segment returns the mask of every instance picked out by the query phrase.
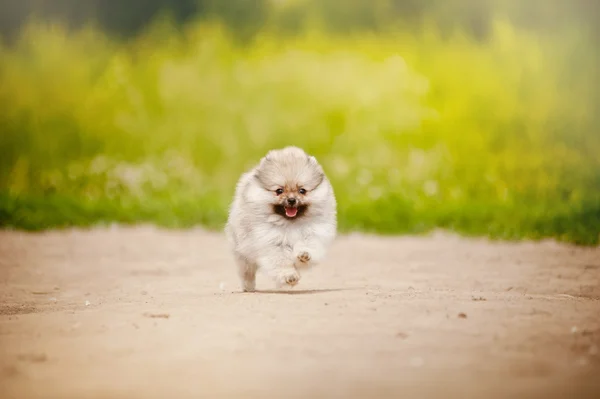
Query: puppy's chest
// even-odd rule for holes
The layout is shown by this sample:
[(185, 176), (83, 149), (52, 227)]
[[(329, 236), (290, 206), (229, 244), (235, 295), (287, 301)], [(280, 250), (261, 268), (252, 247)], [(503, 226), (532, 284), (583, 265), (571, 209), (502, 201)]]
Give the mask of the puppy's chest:
[(280, 227), (278, 228), (272, 228), (267, 231), (263, 232), (264, 238), (268, 241), (273, 245), (285, 247), (293, 247), (297, 243), (304, 240), (309, 235), (309, 231), (305, 229), (301, 228)]

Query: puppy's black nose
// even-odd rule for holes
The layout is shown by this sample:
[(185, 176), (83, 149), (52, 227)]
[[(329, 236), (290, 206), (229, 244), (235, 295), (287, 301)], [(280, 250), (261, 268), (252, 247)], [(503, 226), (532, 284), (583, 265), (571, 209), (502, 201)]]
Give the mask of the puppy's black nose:
[(288, 198), (287, 201), (289, 205), (295, 205), (297, 201), (295, 198)]

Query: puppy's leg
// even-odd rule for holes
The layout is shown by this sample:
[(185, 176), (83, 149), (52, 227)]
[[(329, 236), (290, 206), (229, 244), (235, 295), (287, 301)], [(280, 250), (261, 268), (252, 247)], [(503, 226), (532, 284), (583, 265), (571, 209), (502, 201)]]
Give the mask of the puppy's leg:
[(292, 253), (295, 265), (299, 269), (311, 267), (321, 262), (324, 258), (336, 235), (336, 230), (335, 223), (325, 223), (317, 226), (312, 234), (305, 235), (301, 241), (295, 243)]
[(274, 279), (278, 288), (285, 285), (294, 286), (299, 282), (301, 276), (296, 269), (289, 253), (281, 252), (283, 253), (272, 253), (267, 256), (261, 257), (258, 261), (259, 267), (267, 273), (270, 277)]
[(294, 246), (293, 255), (295, 266), (298, 268), (308, 268), (317, 264), (323, 259), (326, 253), (325, 246), (313, 240), (309, 240), (307, 241), (303, 241), (298, 243)]
[(236, 256), (236, 262), (238, 266), (238, 270), (241, 281), (243, 292), (251, 292), (255, 291), (256, 283), (256, 275), (257, 265), (249, 261), (245, 258), (241, 256)]

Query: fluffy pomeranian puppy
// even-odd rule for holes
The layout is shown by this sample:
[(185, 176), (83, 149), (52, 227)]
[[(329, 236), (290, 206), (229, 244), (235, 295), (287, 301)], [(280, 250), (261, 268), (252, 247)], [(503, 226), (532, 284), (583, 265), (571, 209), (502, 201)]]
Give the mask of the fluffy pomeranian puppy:
[(255, 290), (256, 273), (259, 269), (274, 279), (277, 287), (296, 285), (300, 279), (300, 271), (315, 265), (323, 259), (330, 245), (336, 236), (337, 220), (336, 202), (333, 189), (322, 168), (315, 158), (309, 155), (299, 148), (291, 146), (285, 148), (271, 151), (250, 171), (242, 175), (237, 184), (234, 199), (231, 205), (225, 231), (232, 248), (238, 268), (243, 290), (248, 292)]

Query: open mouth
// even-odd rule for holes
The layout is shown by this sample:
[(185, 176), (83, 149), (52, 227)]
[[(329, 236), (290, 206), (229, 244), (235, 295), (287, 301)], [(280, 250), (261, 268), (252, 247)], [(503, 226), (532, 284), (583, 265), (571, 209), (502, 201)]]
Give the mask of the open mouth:
[(274, 212), (289, 219), (293, 219), (298, 217), (302, 215), (306, 210), (306, 206), (304, 205), (300, 205), (296, 207), (289, 207), (281, 205), (278, 205), (274, 206)]

